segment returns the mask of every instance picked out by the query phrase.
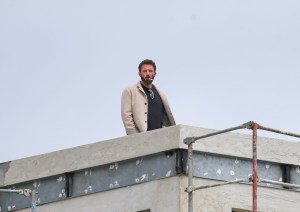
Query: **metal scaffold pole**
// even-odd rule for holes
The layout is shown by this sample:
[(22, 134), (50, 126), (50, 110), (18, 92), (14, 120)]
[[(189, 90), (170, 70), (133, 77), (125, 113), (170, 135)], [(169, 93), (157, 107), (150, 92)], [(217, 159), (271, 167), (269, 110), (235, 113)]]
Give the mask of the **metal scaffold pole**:
[(189, 192), (188, 195), (188, 212), (193, 212), (193, 143), (190, 143), (188, 146), (188, 189), (189, 187), (188, 192)]
[(0, 192), (9, 193), (15, 193), (23, 195), (27, 197), (30, 197), (31, 195), (31, 208), (32, 212), (36, 212), (37, 205), (36, 204), (36, 196), (37, 192), (35, 190), (25, 189), (16, 190), (10, 189), (0, 189)]
[(210, 185), (195, 187), (193, 185), (193, 143), (198, 140), (209, 137), (235, 130), (247, 128), (252, 130), (252, 175), (248, 178), (249, 182), (252, 181), (253, 199), (252, 204), (253, 202), (253, 212), (257, 212), (257, 196), (258, 182), (262, 182), (269, 183), (286, 187), (291, 188), (295, 188), (300, 189), (300, 185), (298, 185), (287, 183), (275, 181), (264, 179), (259, 179), (258, 175), (257, 164), (257, 130), (259, 129), (273, 132), (286, 135), (300, 138), (300, 135), (294, 133), (286, 132), (262, 126), (254, 122), (250, 121), (239, 126), (211, 133), (196, 137), (189, 137), (185, 138), (183, 142), (188, 146), (188, 186), (185, 191), (188, 192), (188, 212), (193, 212), (193, 192), (197, 190), (202, 189), (209, 188), (237, 183), (246, 182), (246, 179), (237, 179), (233, 181), (230, 181), (222, 183)]
[(244, 182), (248, 182), (248, 179), (236, 179), (236, 180), (224, 182), (222, 183), (209, 185), (196, 187), (192, 190), (196, 191), (197, 190), (210, 188), (222, 186), (233, 184)]
[(285, 135), (289, 136), (296, 137), (300, 138), (300, 134), (290, 133), (292, 132), (287, 132), (271, 128), (266, 127), (259, 125), (258, 124), (258, 129), (259, 129), (272, 132)]
[(278, 185), (290, 188), (295, 188), (300, 189), (300, 185), (293, 184), (289, 183), (287, 183), (276, 181), (266, 179), (260, 178), (259, 181), (260, 182), (268, 183), (276, 185)]
[(253, 141), (252, 143), (253, 157), (252, 161), (253, 163), (253, 173), (252, 177), (253, 181), (253, 212), (256, 212), (257, 210), (257, 131), (258, 125), (255, 123), (253, 123), (252, 128), (253, 133), (252, 137)]
[(205, 138), (217, 135), (228, 132), (240, 129), (244, 129), (246, 128), (251, 129), (253, 122), (251, 121), (238, 126), (234, 127), (212, 133), (207, 134), (202, 136), (196, 137), (189, 137), (185, 138), (183, 142), (187, 145), (188, 145), (188, 187), (186, 188), (186, 192), (188, 192), (188, 212), (193, 212), (193, 193), (194, 189), (193, 184), (193, 146), (192, 144), (196, 141)]
[(37, 206), (36, 201), (37, 203), (36, 198), (37, 200), (36, 196), (36, 192), (34, 189), (31, 193), (31, 206), (32, 212), (36, 212), (37, 210)]

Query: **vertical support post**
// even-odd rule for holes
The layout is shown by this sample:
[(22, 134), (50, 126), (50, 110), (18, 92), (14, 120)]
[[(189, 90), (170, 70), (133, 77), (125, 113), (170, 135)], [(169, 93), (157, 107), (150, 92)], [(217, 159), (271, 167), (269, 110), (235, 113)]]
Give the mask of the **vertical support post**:
[(253, 137), (252, 135), (253, 140), (252, 144), (253, 156), (253, 173), (252, 177), (253, 181), (253, 212), (257, 212), (257, 133), (258, 125), (255, 123), (253, 123), (252, 129), (253, 133)]
[[(191, 188), (193, 187), (193, 142), (192, 142), (188, 144), (188, 187)], [(191, 190), (188, 194), (188, 212), (193, 212), (193, 191)]]
[(36, 201), (37, 203), (36, 198), (36, 191), (34, 190), (32, 190), (31, 195), (31, 206), (32, 212), (36, 212), (36, 206), (37, 208)]

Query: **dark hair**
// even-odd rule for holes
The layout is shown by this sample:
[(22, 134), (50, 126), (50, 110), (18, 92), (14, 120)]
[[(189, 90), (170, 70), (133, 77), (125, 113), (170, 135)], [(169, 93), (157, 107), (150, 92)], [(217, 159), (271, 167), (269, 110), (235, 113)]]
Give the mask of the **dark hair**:
[(140, 63), (138, 67), (140, 73), (141, 71), (141, 70), (142, 65), (146, 65), (144, 64), (148, 65), (152, 65), (154, 67), (154, 71), (156, 71), (156, 65), (154, 61), (149, 59), (146, 59), (144, 60)]

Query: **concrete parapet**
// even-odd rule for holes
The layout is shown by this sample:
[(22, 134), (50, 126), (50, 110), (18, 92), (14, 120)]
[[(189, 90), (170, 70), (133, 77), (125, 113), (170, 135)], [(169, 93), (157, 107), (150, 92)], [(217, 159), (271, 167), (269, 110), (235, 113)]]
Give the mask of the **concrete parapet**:
[[(123, 191), (132, 187), (140, 188), (143, 183), (150, 183), (156, 186), (155, 182), (159, 184), (165, 182), (167, 191), (156, 191), (164, 192), (177, 197), (170, 197), (174, 203), (178, 201), (175, 209), (171, 207), (163, 211), (185, 211), (187, 195), (184, 191), (183, 186), (186, 182), (187, 162), (187, 146), (182, 142), (186, 137), (199, 136), (214, 132), (215, 130), (182, 125), (170, 127), (144, 133), (136, 134), (45, 154), (17, 160), (0, 164), (0, 188), (17, 188), (21, 189), (30, 187), (39, 191), (39, 207), (44, 207), (43, 211), (49, 211), (58, 204), (67, 204), (76, 201), (79, 208), (82, 200), (86, 198), (92, 201), (94, 195), (107, 196), (101, 193)], [(226, 181), (245, 176), (251, 173), (252, 143), (252, 136), (231, 132), (196, 141), (193, 146), (194, 152), (194, 176), (199, 182), (212, 181)], [(284, 175), (288, 172), (290, 182), (300, 184), (300, 147), (299, 143), (275, 139), (258, 137), (258, 146), (259, 174), (265, 178), (275, 180), (284, 181)], [(28, 207), (29, 201), (16, 196), (16, 194), (11, 194), (10, 198), (0, 195), (0, 211), (7, 211), (15, 205), (15, 209), (20, 209)], [(280, 186), (272, 186), (260, 183), (266, 192), (270, 189), (280, 189), (286, 192), (293, 192)], [(152, 197), (147, 196), (142, 202), (149, 198), (158, 201), (155, 197), (155, 191), (147, 185), (143, 186), (151, 193)], [(172, 195), (169, 190), (173, 188), (167, 182), (177, 182)], [(251, 185), (231, 185), (237, 188), (247, 187)], [(138, 199), (139, 193), (131, 197)], [(148, 208), (147, 203), (141, 208)], [(125, 211), (132, 211), (129, 206)], [(47, 206), (42, 206), (46, 203), (52, 203)], [(152, 206), (152, 211), (160, 211), (155, 209)], [(89, 199), (86, 195), (93, 195)], [(71, 208), (66, 207), (66, 212)], [(247, 207), (251, 203), (247, 202)], [(157, 208), (162, 208), (163, 204)], [(115, 208), (122, 207), (116, 205)], [(138, 210), (138, 206), (133, 209)]]

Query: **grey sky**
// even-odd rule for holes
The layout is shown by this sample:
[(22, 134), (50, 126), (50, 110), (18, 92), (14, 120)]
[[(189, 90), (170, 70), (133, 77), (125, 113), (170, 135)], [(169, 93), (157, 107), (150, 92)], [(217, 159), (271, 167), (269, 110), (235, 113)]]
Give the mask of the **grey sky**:
[[(298, 133), (300, 128), (299, 117), (300, 100), (298, 96), (300, 73), (300, 0), (227, 0), (159, 1), (131, 0), (127, 1), (71, 0), (1, 0), (0, 5), (0, 135), (1, 148), (0, 162), (7, 161), (118, 137), (126, 135), (120, 117), (120, 95), (125, 87), (138, 81), (137, 66), (142, 59), (149, 58), (155, 60), (158, 68), (155, 84), (166, 93), (177, 123), (213, 129), (225, 129), (253, 120), (265, 126)], [(289, 140), (294, 139), (259, 132), (259, 135), (282, 138)]]

